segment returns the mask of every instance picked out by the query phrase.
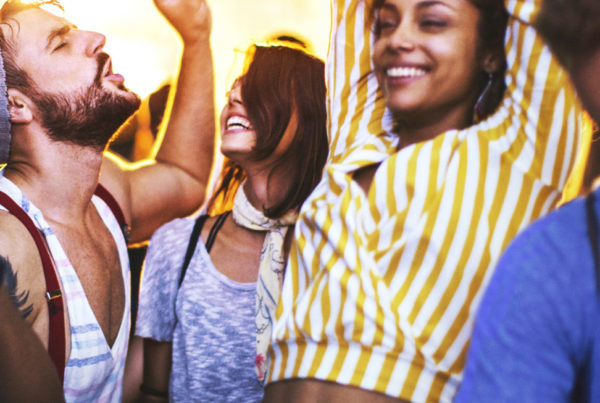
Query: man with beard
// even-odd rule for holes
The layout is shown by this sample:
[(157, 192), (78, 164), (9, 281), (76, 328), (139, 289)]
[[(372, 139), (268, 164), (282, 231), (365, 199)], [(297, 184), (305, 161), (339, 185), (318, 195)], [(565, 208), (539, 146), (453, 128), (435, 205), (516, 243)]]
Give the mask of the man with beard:
[[(129, 330), (129, 271), (125, 236), (132, 242), (145, 241), (160, 224), (194, 211), (203, 201), (212, 160), (214, 127), (212, 64), (209, 40), (211, 19), (205, 0), (155, 0), (156, 5), (182, 37), (184, 46), (177, 88), (164, 138), (154, 160), (131, 167), (104, 151), (111, 136), (139, 106), (139, 98), (124, 87), (124, 77), (113, 72), (110, 57), (103, 52), (105, 37), (98, 33), (80, 30), (69, 22), (34, 5), (9, 0), (0, 11), (0, 47), (4, 68), (0, 70), (0, 163), (7, 163), (0, 176), (0, 255), (7, 260), (13, 281), (9, 296), (17, 300), (21, 315), (39, 337), (52, 358), (61, 379), (67, 401), (120, 401)], [(125, 223), (130, 225), (130, 231), (121, 231)]]

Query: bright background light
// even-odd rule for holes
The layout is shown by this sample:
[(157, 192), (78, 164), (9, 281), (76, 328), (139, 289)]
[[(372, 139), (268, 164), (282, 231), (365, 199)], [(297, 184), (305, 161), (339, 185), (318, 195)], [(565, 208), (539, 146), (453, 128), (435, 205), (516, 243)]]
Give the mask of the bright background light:
[[(157, 10), (151, 0), (60, 0), (65, 9), (65, 17), (82, 29), (97, 31), (107, 35), (106, 50), (112, 57), (114, 71), (124, 75), (126, 85), (144, 98), (176, 74), (182, 45), (176, 33)], [(314, 53), (324, 59), (326, 55), (330, 20), (329, 2), (325, 0), (209, 0), (213, 18), (212, 43), (215, 66), (216, 99), (218, 108), (224, 103), (225, 93), (233, 78), (232, 65), (239, 64), (244, 55), (233, 50), (245, 50), (252, 41), (260, 42), (275, 32), (295, 33), (311, 43)]]

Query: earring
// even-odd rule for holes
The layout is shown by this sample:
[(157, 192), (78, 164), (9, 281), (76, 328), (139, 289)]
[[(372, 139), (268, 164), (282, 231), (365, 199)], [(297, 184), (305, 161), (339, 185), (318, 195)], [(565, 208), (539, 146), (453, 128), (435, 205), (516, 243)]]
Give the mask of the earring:
[(485, 87), (479, 96), (474, 106), (474, 111), (477, 122), (483, 119), (485, 112), (485, 99), (490, 91), (492, 87), (494, 76), (492, 72), (488, 72), (488, 79), (487, 83)]

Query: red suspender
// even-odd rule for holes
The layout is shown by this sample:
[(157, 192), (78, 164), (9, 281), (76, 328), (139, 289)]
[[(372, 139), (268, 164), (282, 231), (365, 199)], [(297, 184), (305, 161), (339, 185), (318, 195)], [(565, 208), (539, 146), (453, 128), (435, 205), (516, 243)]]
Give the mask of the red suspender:
[(125, 217), (117, 201), (112, 195), (105, 187), (100, 184), (99, 183), (95, 191), (95, 195), (101, 198), (108, 206), (117, 220), (125, 237), (126, 242), (129, 242), (130, 228), (125, 219)]
[[(49, 339), (48, 352), (57, 369), (61, 384), (64, 380), (65, 356), (66, 354), (64, 316), (64, 303), (62, 294), (53, 261), (46, 243), (39, 230), (26, 212), (19, 206), (5, 193), (0, 191), (0, 203), (25, 226), (33, 238), (41, 258), (46, 285), (46, 296), (49, 312)], [(116, 200), (102, 185), (98, 184), (95, 194), (107, 204), (121, 227), (127, 242), (129, 235), (129, 229), (122, 211)]]
[(49, 337), (48, 352), (57, 369), (61, 384), (63, 383), (66, 351), (65, 342), (64, 309), (63, 299), (53, 261), (48, 250), (48, 248), (37, 227), (25, 211), (19, 206), (4, 192), (0, 192), (0, 204), (7, 208), (9, 212), (21, 221), (25, 226), (33, 238), (35, 242), (42, 261), (43, 268), (46, 285), (46, 298), (48, 303), (49, 315)]

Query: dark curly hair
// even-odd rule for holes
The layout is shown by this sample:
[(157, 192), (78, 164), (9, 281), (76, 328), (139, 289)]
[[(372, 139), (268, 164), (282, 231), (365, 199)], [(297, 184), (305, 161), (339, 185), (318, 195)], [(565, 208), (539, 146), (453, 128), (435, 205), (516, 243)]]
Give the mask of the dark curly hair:
[(569, 67), (573, 58), (577, 56), (600, 48), (600, 0), (544, 0), (539, 14), (535, 21), (535, 25), (559, 60), (564, 66)]

